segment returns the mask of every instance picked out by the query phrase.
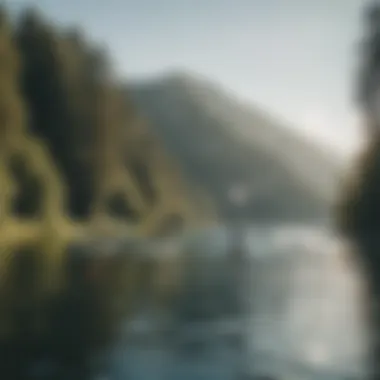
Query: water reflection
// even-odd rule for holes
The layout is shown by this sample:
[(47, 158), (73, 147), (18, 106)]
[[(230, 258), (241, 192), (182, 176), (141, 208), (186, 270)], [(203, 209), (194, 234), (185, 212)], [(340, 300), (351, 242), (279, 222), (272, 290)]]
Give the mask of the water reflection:
[[(233, 268), (229, 255), (230, 244), (228, 230), (224, 228), (200, 232), (187, 236), (180, 245), (182, 254), (189, 259), (185, 280), (185, 289), (176, 310), (172, 310), (173, 316), (182, 314), (169, 340), (158, 327), (158, 336), (153, 340), (130, 343), (128, 339), (118, 344), (113, 351), (111, 369), (112, 379), (132, 378), (138, 380), (173, 379), (233, 379), (242, 368), (252, 374), (273, 376), (277, 378), (360, 378), (365, 374), (366, 342), (367, 333), (360, 304), (362, 291), (359, 271), (347, 259), (340, 243), (323, 229), (288, 227), (250, 227), (244, 237), (243, 246), (247, 247), (248, 255), (243, 266), (247, 275), (243, 297), (247, 313), (243, 315), (227, 313), (237, 307), (233, 304), (236, 299), (231, 291), (237, 284), (230, 275)], [(199, 308), (197, 322), (190, 317), (191, 310)], [(205, 307), (214, 309), (205, 313)], [(149, 333), (150, 339), (155, 334)]]
[[(343, 374), (359, 376), (365, 369), (364, 357), (366, 353), (366, 335), (363, 312), (360, 305), (362, 288), (359, 274), (354, 265), (350, 265), (341, 243), (322, 230), (287, 230), (274, 233), (277, 238), (274, 244), (268, 238), (268, 246), (272, 246), (271, 254), (261, 260), (253, 260), (254, 272), (260, 272), (260, 277), (254, 275), (254, 306), (252, 310), (253, 320), (253, 351), (261, 351), (263, 342), (273, 340), (272, 351), (275, 355), (295, 362), (300, 361), (307, 365), (317, 367), (324, 371), (339, 372)], [(264, 325), (258, 324), (255, 320), (258, 316)], [(255, 251), (254, 243), (249, 249)]]

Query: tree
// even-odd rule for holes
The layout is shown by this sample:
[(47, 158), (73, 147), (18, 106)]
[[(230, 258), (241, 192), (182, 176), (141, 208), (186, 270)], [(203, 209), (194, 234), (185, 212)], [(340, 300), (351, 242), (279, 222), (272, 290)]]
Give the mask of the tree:
[(68, 213), (74, 216), (82, 216), (87, 214), (91, 201), (91, 188), (93, 184), (91, 176), (91, 169), (81, 154), (84, 137), (81, 125), (82, 110), (78, 104), (78, 100), (82, 94), (74, 92), (82, 84), (75, 82), (80, 76), (80, 60), (74, 46), (64, 39), (34, 11), (28, 10), (23, 15), (17, 29), (17, 41), (24, 64), (24, 68), (21, 79), (23, 91), (30, 115), (30, 123), (29, 128), (32, 133), (44, 140), (67, 186), (68, 192)]
[(24, 14), (18, 27), (17, 40), (25, 65), (22, 78), (23, 90), (31, 116), (30, 130), (45, 141), (67, 185), (69, 194), (68, 208), (71, 216), (82, 219), (89, 219), (93, 212), (108, 213), (113, 211), (106, 208), (110, 198), (114, 198), (116, 193), (125, 204), (123, 218), (128, 220), (146, 211), (146, 205), (140, 189), (136, 188), (125, 163), (125, 155), (128, 126), (133, 121), (134, 107), (127, 107), (113, 76), (112, 67), (105, 51), (88, 43), (80, 33), (74, 30), (58, 31), (50, 26), (35, 12), (29, 11)]
[[(41, 341), (46, 351), (64, 359), (71, 355), (83, 365), (94, 350), (107, 342), (135, 301), (140, 279), (154, 277), (147, 285), (156, 298), (166, 302), (171, 292), (166, 286), (152, 284), (159, 278), (168, 280), (168, 269), (157, 263), (150, 272), (136, 260), (127, 255), (120, 255), (115, 260), (98, 258), (83, 252), (79, 253), (66, 245), (71, 238), (96, 235), (91, 222), (99, 214), (107, 214), (125, 234), (127, 221), (138, 227), (135, 232), (145, 235), (166, 234), (188, 223), (188, 215), (183, 213), (190, 205), (180, 179), (150, 131), (141, 121), (132, 103), (126, 101), (114, 75), (108, 54), (102, 49), (87, 42), (83, 34), (74, 29), (63, 30), (48, 22), (36, 11), (27, 9), (12, 29), (5, 12), (0, 10), (0, 220), (0, 303), (0, 356), (8, 355), (7, 365), (11, 372), (2, 369), (4, 361), (0, 359), (0, 371), (7, 378), (13, 378), (27, 366), (21, 363), (18, 350), (22, 349), (26, 356), (35, 355)], [(98, 273), (96, 281), (87, 281), (93, 270)], [(7, 234), (9, 224), (13, 227), (12, 234)], [(8, 351), (10, 341), (15, 351)]]
[(366, 33), (361, 52), (362, 64), (357, 84), (358, 102), (363, 112), (367, 132), (372, 141), (364, 148), (356, 169), (352, 171), (352, 177), (347, 187), (343, 190), (338, 209), (338, 228), (355, 246), (360, 262), (364, 267), (365, 274), (368, 280), (369, 296), (368, 308), (376, 338), (373, 339), (374, 345), (373, 350), (375, 371), (374, 376), (378, 378), (380, 371), (380, 340), (378, 335), (380, 331), (380, 240), (378, 236), (380, 224), (380, 4), (377, 2), (372, 4), (366, 9), (365, 18)]
[(14, 188), (7, 164), (7, 159), (10, 147), (9, 144), (14, 144), (18, 136), (22, 133), (24, 126), (24, 109), (17, 89), (18, 61), (17, 53), (13, 44), (11, 28), (4, 9), (0, 9), (0, 92), (0, 176), (2, 184), (0, 191), (0, 216), (2, 220), (11, 212), (11, 208)]
[(368, 6), (365, 12), (365, 25), (366, 33), (362, 43), (361, 58), (361, 65), (360, 72), (358, 76), (357, 94), (359, 103), (363, 110), (365, 115), (369, 134), (375, 133), (379, 132), (380, 112), (379, 114), (380, 98), (379, 87), (380, 77), (380, 73), (379, 69), (380, 65), (380, 3), (374, 2)]

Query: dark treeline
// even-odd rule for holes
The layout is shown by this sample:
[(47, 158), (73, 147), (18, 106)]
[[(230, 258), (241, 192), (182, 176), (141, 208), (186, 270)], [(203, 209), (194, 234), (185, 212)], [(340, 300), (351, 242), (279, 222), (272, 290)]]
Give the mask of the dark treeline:
[[(119, 90), (107, 52), (102, 48), (88, 43), (80, 30), (58, 28), (51, 24), (37, 12), (31, 9), (23, 12), (14, 23), (10, 23), (4, 10), (1, 11), (0, 37), (1, 41), (1, 65), (0, 69), (2, 98), (0, 113), (2, 128), (2, 141), (7, 168), (11, 173), (10, 181), (16, 182), (17, 192), (12, 198), (12, 202), (6, 201), (11, 213), (24, 217), (36, 216), (46, 201), (46, 192), (54, 193), (46, 178), (53, 177), (46, 172), (56, 170), (55, 177), (59, 178), (67, 193), (60, 206), (73, 217), (83, 219), (97, 212), (107, 212), (128, 219), (135, 219), (146, 207), (142, 194), (146, 195), (145, 203), (154, 201), (154, 188), (147, 161), (149, 154), (147, 139), (141, 126), (137, 127), (137, 117), (131, 104), (127, 104), (124, 93)], [(52, 163), (35, 163), (33, 171), (31, 166), (37, 151), (38, 142)], [(135, 190), (128, 177), (130, 173), (141, 187)]]
[(365, 11), (364, 35), (360, 51), (361, 64), (356, 87), (356, 100), (362, 112), (363, 122), (368, 140), (360, 154), (348, 185), (344, 190), (339, 204), (338, 223), (340, 231), (354, 243), (357, 248), (356, 252), (359, 260), (363, 265), (368, 280), (370, 300), (368, 304), (375, 334), (373, 341), (375, 345), (373, 349), (375, 370), (373, 378), (378, 379), (380, 375), (380, 341), (379, 337), (380, 329), (380, 237), (379, 233), (380, 229), (380, 3), (374, 1)]
[[(166, 159), (160, 145), (136, 113), (133, 104), (126, 99), (125, 88), (121, 91), (106, 49), (89, 43), (81, 30), (59, 28), (33, 9), (26, 10), (11, 21), (5, 9), (0, 9), (0, 281), (0, 377), (8, 380), (33, 378), (29, 369), (40, 360), (52, 360), (64, 373), (62, 378), (85, 379), (88, 374), (88, 360), (113, 334), (131, 306), (128, 302), (138, 291), (138, 284), (145, 271), (122, 257), (105, 261), (67, 249), (63, 230), (75, 220), (91, 234), (91, 222), (101, 215), (100, 221), (112, 219), (125, 229), (126, 224), (149, 226), (143, 232), (163, 224), (160, 218), (166, 209), (180, 216), (187, 199), (179, 176)], [(24, 244), (30, 234), (21, 224), (37, 221), (40, 229)], [(15, 242), (4, 233), (11, 224), (19, 228)], [(94, 271), (97, 275), (96, 280), (90, 281)]]

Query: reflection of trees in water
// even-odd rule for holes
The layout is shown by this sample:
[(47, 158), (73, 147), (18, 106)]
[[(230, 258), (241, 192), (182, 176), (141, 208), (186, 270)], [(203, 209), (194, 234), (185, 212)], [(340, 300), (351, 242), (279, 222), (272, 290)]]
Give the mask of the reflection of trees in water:
[[(289, 250), (285, 244), (274, 249), (271, 239), (266, 239), (266, 255), (252, 258), (249, 263), (252, 285), (250, 294), (252, 297), (251, 326), (248, 330), (248, 346), (253, 370), (264, 370), (260, 373), (278, 375), (276, 378), (328, 378), (334, 379), (343, 378), (344, 374), (353, 374), (360, 371), (360, 323), (355, 315), (357, 307), (353, 274), (348, 271), (346, 266), (339, 265), (339, 258), (333, 266), (333, 259), (325, 255), (320, 255), (317, 249), (308, 255), (302, 250)], [(234, 366), (237, 343), (228, 343), (226, 338), (215, 338), (215, 345), (212, 329), (219, 317), (226, 317), (225, 305), (229, 298), (225, 292), (232, 287), (225, 280), (230, 268), (228, 262), (220, 259), (227, 256), (223, 250), (228, 244), (215, 244), (204, 238), (198, 249), (190, 250), (186, 267), (188, 271), (187, 284), (196, 284), (186, 288), (187, 293), (180, 297), (181, 304), (180, 328), (184, 327), (186, 334), (180, 334), (184, 346), (190, 342), (188, 347), (199, 354), (190, 358), (189, 352), (176, 356), (173, 366), (181, 367), (179, 371), (182, 375), (173, 378), (188, 378), (190, 373), (200, 373), (205, 377), (205, 367), (215, 365), (219, 373)], [(139, 365), (145, 372), (149, 358), (143, 355)], [(323, 376), (324, 365), (327, 371), (335, 371), (340, 375), (328, 377)], [(207, 318), (205, 328), (199, 329), (197, 322), (202, 322)], [(225, 351), (225, 356), (214, 357), (219, 349)], [(222, 378), (217, 376), (206, 375), (207, 379), (214, 380)], [(212, 313), (201, 311), (204, 304)], [(293, 377), (292, 373), (306, 376)], [(162, 378), (174, 379), (165, 374)], [(132, 366), (137, 364), (130, 358)], [(217, 250), (220, 255), (213, 255)], [(195, 368), (200, 361), (199, 369)], [(202, 351), (200, 344), (204, 345)], [(274, 254), (277, 248), (278, 254)]]

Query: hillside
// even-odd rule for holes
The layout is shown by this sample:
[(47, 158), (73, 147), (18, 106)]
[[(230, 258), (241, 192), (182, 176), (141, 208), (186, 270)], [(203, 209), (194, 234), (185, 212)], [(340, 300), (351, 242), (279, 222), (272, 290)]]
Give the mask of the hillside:
[[(70, 370), (70, 363), (62, 364), (62, 359), (79, 348), (82, 360), (75, 360), (72, 364), (76, 371), (87, 363), (90, 356), (110, 339), (138, 296), (140, 283), (145, 282), (144, 289), (151, 287), (150, 278), (158, 278), (167, 268), (152, 266), (149, 272), (129, 255), (119, 255), (123, 261), (101, 260), (111, 251), (106, 238), (133, 236), (149, 237), (168, 234), (208, 218), (198, 218), (197, 210), (173, 161), (149, 130), (132, 104), (126, 105), (110, 57), (99, 45), (90, 42), (85, 33), (75, 28), (59, 26), (34, 9), (24, 9), (14, 21), (0, 4), (0, 182), (0, 272), (0, 352), (0, 372), (8, 379), (26, 379), (25, 369), (42, 355)], [(78, 242), (98, 238), (95, 252), (94, 245), (87, 246), (85, 252), (76, 249)], [(164, 299), (163, 285), (154, 283), (154, 297)], [(96, 270), (98, 279), (93, 283), (88, 274)], [(133, 253), (131, 247), (122, 253)], [(65, 378), (66, 376), (47, 376), (51, 378)], [(88, 378), (79, 370), (81, 379)]]
[(217, 85), (201, 77), (191, 74), (178, 72), (129, 85), (134, 101), (142, 113), (154, 127), (154, 131), (178, 161), (189, 181), (201, 185), (215, 201), (221, 216), (230, 219), (235, 217), (258, 220), (313, 220), (327, 217), (336, 189), (339, 170), (336, 162), (321, 150), (271, 118), (262, 111), (240, 102)]

